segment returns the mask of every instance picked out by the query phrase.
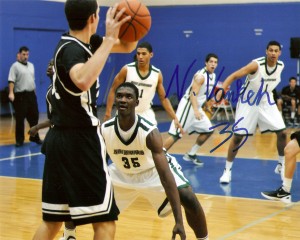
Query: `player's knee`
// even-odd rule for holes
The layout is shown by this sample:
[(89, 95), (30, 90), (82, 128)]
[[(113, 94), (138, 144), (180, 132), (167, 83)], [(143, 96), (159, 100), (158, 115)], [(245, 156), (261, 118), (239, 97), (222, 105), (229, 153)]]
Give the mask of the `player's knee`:
[(115, 221), (106, 221), (108, 222), (103, 222), (93, 223), (93, 227), (95, 235), (96, 236), (101, 237), (98, 239), (113, 239), (115, 235), (116, 227)]
[(240, 144), (244, 136), (238, 135), (234, 135), (233, 140), (233, 141), (235, 145)]
[(287, 135), (286, 130), (282, 130), (282, 131), (277, 132), (277, 138), (279, 138), (281, 140), (286, 140)]
[(186, 211), (191, 211), (196, 212), (200, 208), (200, 204), (196, 196), (193, 191), (192, 191), (190, 187), (186, 188), (179, 189), (179, 193), (182, 206), (184, 207)]

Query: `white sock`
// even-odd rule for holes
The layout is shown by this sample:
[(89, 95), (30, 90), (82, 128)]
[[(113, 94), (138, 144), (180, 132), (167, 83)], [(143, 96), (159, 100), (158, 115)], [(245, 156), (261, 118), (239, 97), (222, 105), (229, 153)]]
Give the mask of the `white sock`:
[(284, 156), (279, 156), (278, 159), (278, 163), (279, 163), (283, 164), (284, 160)]
[(291, 119), (294, 119), (295, 117), (295, 112), (291, 112)]
[(283, 188), (286, 192), (290, 193), (291, 188), (293, 179), (289, 179), (284, 177), (283, 182)]
[(69, 229), (65, 227), (64, 230), (64, 238), (67, 239), (71, 236), (75, 238), (76, 238), (76, 232), (75, 228), (73, 229)]
[(193, 156), (196, 155), (197, 152), (200, 147), (198, 144), (195, 144), (188, 153), (188, 154)]
[(230, 162), (226, 160), (225, 169), (228, 171), (230, 171), (232, 167), (233, 163), (234, 162)]

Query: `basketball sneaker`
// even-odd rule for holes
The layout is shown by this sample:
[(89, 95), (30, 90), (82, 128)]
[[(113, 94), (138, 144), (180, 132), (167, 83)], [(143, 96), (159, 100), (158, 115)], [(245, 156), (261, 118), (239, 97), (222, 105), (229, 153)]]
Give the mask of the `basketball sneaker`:
[(223, 174), (220, 179), (220, 183), (224, 184), (228, 184), (231, 180), (231, 170), (227, 171), (225, 168)]
[(72, 236), (70, 236), (67, 238), (65, 238), (64, 236), (59, 239), (60, 240), (76, 240), (76, 238)]
[(279, 163), (279, 161), (274, 171), (276, 174), (281, 174), (282, 167), (282, 163)]
[(168, 216), (168, 215), (172, 213), (172, 209), (170, 204), (167, 198), (166, 198), (162, 204), (157, 211), (159, 217), (163, 218)]
[(205, 164), (196, 156), (198, 155), (191, 155), (187, 153), (183, 156), (183, 159), (186, 161), (191, 161), (196, 165), (201, 166)]
[(285, 191), (285, 190), (281, 187), (274, 191), (269, 191), (261, 192), (261, 195), (266, 198), (270, 200), (274, 200), (279, 201), (286, 203), (291, 203), (292, 201), (291, 195), (290, 193)]

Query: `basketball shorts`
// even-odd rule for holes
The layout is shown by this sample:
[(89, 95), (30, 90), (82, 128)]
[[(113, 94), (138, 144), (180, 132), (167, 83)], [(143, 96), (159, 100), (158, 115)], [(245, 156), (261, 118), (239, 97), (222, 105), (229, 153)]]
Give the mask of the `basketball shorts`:
[[(209, 129), (212, 125), (211, 122), (203, 110), (200, 107), (199, 111), (201, 114), (202, 118), (199, 120), (196, 119), (194, 115), (194, 111), (192, 107), (192, 105), (190, 101), (184, 97), (180, 100), (176, 113), (176, 115), (181, 125), (185, 132), (188, 132), (188, 134), (199, 133), (210, 133), (214, 131)], [(174, 120), (172, 122), (168, 133), (171, 135), (182, 138), (181, 137), (180, 130), (175, 127)]]
[[(234, 132), (238, 135), (252, 135), (255, 133), (257, 124), (261, 132), (267, 132), (269, 131), (274, 132), (286, 129), (286, 127), (282, 117), (276, 105), (276, 104), (270, 106), (269, 102), (260, 102), (259, 105), (255, 105), (251, 106), (247, 103), (242, 103), (239, 101), (237, 106), (236, 111), (235, 121), (236, 129), (242, 129)], [(243, 130), (246, 129), (247, 131)]]
[[(114, 187), (115, 197), (117, 204), (121, 212), (127, 208), (140, 196), (146, 198), (155, 210), (161, 209), (162, 205), (166, 207), (166, 195), (163, 187), (160, 180), (159, 175), (155, 167), (137, 174), (126, 174), (117, 169), (114, 163), (109, 165), (109, 169), (113, 183)], [(182, 188), (190, 186), (189, 182), (184, 176), (181, 170), (181, 167), (177, 161), (176, 158), (168, 154), (166, 154), (169, 164), (170, 169), (174, 177), (176, 184), (178, 188)], [(168, 208), (171, 209), (169, 204)]]
[(294, 132), (291, 136), (291, 140), (296, 139), (298, 143), (298, 144), (300, 148), (300, 131), (298, 131)]
[(64, 128), (54, 127), (47, 133), (47, 140), (43, 146), (46, 156), (44, 170), (42, 192), (42, 205), (43, 219), (46, 221), (52, 221), (59, 222), (72, 220), (75, 225), (79, 225), (96, 222), (113, 221), (118, 219), (119, 212), (114, 199), (112, 183), (110, 178), (106, 161), (106, 148), (98, 127), (80, 128)]

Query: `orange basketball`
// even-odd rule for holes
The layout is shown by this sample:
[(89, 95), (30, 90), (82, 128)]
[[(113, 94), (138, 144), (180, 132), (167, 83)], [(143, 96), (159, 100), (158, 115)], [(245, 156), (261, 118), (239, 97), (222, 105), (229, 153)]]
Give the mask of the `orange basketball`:
[(131, 19), (123, 24), (120, 29), (119, 36), (120, 39), (127, 42), (132, 42), (137, 41), (144, 37), (148, 32), (150, 30), (151, 24), (151, 17), (150, 13), (148, 9), (144, 4), (137, 0), (122, 0), (119, 4), (117, 11), (118, 9), (118, 11), (124, 7), (126, 8), (126, 10), (121, 18), (128, 16), (128, 15), (131, 16)]

